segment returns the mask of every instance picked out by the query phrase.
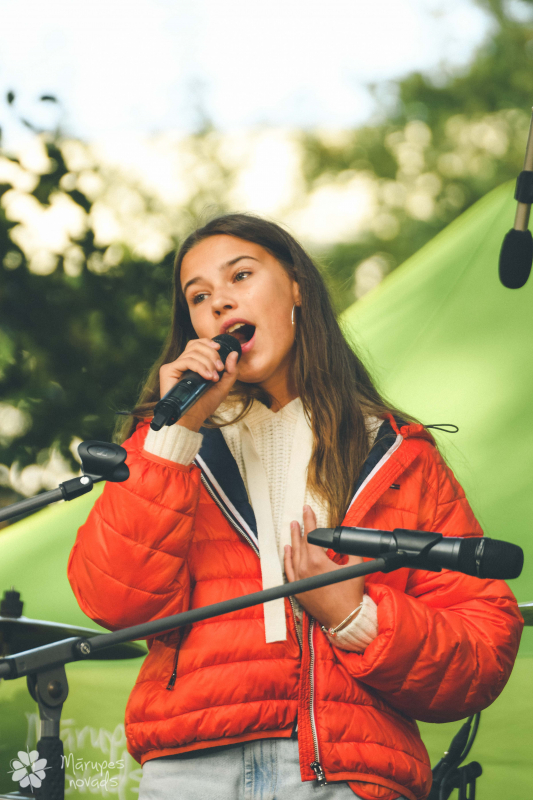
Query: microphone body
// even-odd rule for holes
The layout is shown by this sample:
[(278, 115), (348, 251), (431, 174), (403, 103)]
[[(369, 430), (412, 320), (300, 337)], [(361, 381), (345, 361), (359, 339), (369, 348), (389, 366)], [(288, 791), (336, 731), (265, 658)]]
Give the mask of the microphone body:
[[(180, 379), (164, 396), (155, 406), (153, 419), (150, 426), (153, 430), (158, 431), (165, 425), (169, 426), (175, 423), (214, 383), (191, 370), (186, 370)], [(224, 365), (228, 356), (232, 352), (238, 352), (240, 359), (241, 351), (241, 345), (237, 338), (228, 334), (221, 334), (212, 339), (220, 344), (218, 355)], [(223, 374), (223, 370), (219, 375)]]
[(482, 578), (501, 579), (514, 579), (520, 575), (523, 565), (523, 550), (514, 544), (485, 537), (460, 538), (456, 537), (443, 537), (440, 533), (402, 529), (387, 531), (362, 528), (338, 527), (334, 529), (317, 529), (308, 535), (308, 542), (324, 547), (329, 547), (339, 553), (376, 558), (390, 553), (405, 552), (410, 558), (409, 567), (438, 571), (443, 568)]

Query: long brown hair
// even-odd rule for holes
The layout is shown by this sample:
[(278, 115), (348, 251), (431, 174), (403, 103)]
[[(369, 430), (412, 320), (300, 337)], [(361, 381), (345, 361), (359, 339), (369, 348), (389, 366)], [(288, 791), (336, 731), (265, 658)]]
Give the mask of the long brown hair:
[[(250, 214), (235, 213), (218, 217), (192, 233), (183, 243), (175, 259), (173, 312), (172, 325), (161, 355), (150, 372), (131, 417), (118, 424), (118, 440), (123, 441), (133, 433), (139, 417), (151, 416), (154, 405), (159, 399), (159, 370), (162, 365), (176, 360), (191, 339), (197, 338), (181, 287), (180, 272), (184, 256), (198, 243), (211, 236), (228, 235), (260, 245), (276, 258), (292, 279), (298, 283), (301, 297), (301, 307), (296, 309), (296, 335), (293, 362), (294, 378), (297, 390), (313, 432), (313, 450), (308, 469), (308, 485), (313, 494), (324, 501), (329, 509), (331, 526), (340, 524), (351, 499), (354, 483), (369, 452), (369, 441), (364, 419), (367, 414), (382, 417), (388, 413), (398, 413), (380, 395), (361, 361), (348, 345), (337, 322), (325, 284), (316, 266), (298, 242), (279, 225)], [(230, 396), (243, 401), (243, 408), (235, 419), (242, 419), (256, 398), (270, 407), (272, 398), (258, 386), (237, 381)], [(213, 417), (211, 424), (223, 426)], [(402, 413), (403, 419), (413, 419)]]

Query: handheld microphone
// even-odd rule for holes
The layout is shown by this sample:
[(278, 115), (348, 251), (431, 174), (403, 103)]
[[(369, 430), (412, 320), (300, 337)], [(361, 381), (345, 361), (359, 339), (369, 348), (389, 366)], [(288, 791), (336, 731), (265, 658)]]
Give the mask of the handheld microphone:
[(523, 170), (518, 176), (515, 193), (515, 198), (518, 202), (515, 219), (514, 226), (505, 236), (500, 253), (499, 264), (499, 277), (502, 284), (507, 288), (514, 289), (521, 288), (526, 282), (530, 274), (533, 260), (533, 239), (528, 227), (531, 208), (533, 201), (533, 117), (532, 115), (527, 144)]
[(334, 529), (317, 529), (308, 534), (308, 541), (312, 544), (330, 548), (339, 553), (370, 557), (379, 557), (388, 553), (405, 552), (409, 558), (408, 567), (439, 571), (443, 568), (482, 578), (499, 579), (513, 579), (518, 577), (522, 570), (524, 558), (523, 550), (516, 545), (504, 541), (480, 537), (463, 538), (453, 537), (445, 537), (438, 533), (401, 529), (390, 531), (340, 526)]
[[(164, 396), (155, 406), (153, 419), (150, 426), (153, 430), (158, 431), (165, 425), (169, 426), (175, 423), (214, 383), (191, 370), (186, 370), (181, 378)], [(237, 338), (228, 334), (220, 334), (212, 339), (220, 344), (218, 355), (224, 365), (230, 352), (237, 352), (240, 358), (242, 352), (240, 343)], [(218, 375), (223, 375), (223, 369)]]

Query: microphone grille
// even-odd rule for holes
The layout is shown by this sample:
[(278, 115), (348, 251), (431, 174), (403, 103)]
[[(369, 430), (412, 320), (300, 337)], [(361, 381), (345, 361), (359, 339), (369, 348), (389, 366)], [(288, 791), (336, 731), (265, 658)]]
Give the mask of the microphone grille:
[(523, 550), (518, 546), (511, 543), (488, 538), (484, 538), (484, 551), (481, 559), (479, 576), (482, 578), (503, 579), (505, 580), (518, 578), (523, 568), (524, 558)]
[(506, 288), (513, 289), (521, 288), (526, 282), (531, 271), (533, 256), (533, 239), (530, 230), (521, 231), (512, 228), (505, 236), (500, 253), (499, 266), (499, 277), (501, 282)]
[(219, 356), (222, 362), (225, 363), (227, 356), (232, 352), (237, 352), (241, 357), (242, 353), (241, 344), (237, 338), (229, 334), (221, 334), (214, 337), (213, 341), (220, 343)]

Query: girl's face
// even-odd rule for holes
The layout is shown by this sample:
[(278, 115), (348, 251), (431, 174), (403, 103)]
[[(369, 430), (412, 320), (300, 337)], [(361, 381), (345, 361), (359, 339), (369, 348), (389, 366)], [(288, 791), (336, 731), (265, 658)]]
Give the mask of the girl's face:
[(227, 235), (216, 235), (203, 240), (192, 248), (183, 258), (180, 277), (181, 285), (190, 313), (192, 324), (199, 338), (212, 338), (221, 333), (231, 332), (241, 342), (242, 354), (239, 364), (239, 381), (268, 385), (289, 378), (290, 353), (294, 343), (295, 329), (291, 319), (293, 305), (300, 305), (300, 295), (298, 286), (276, 259), (260, 245)]

